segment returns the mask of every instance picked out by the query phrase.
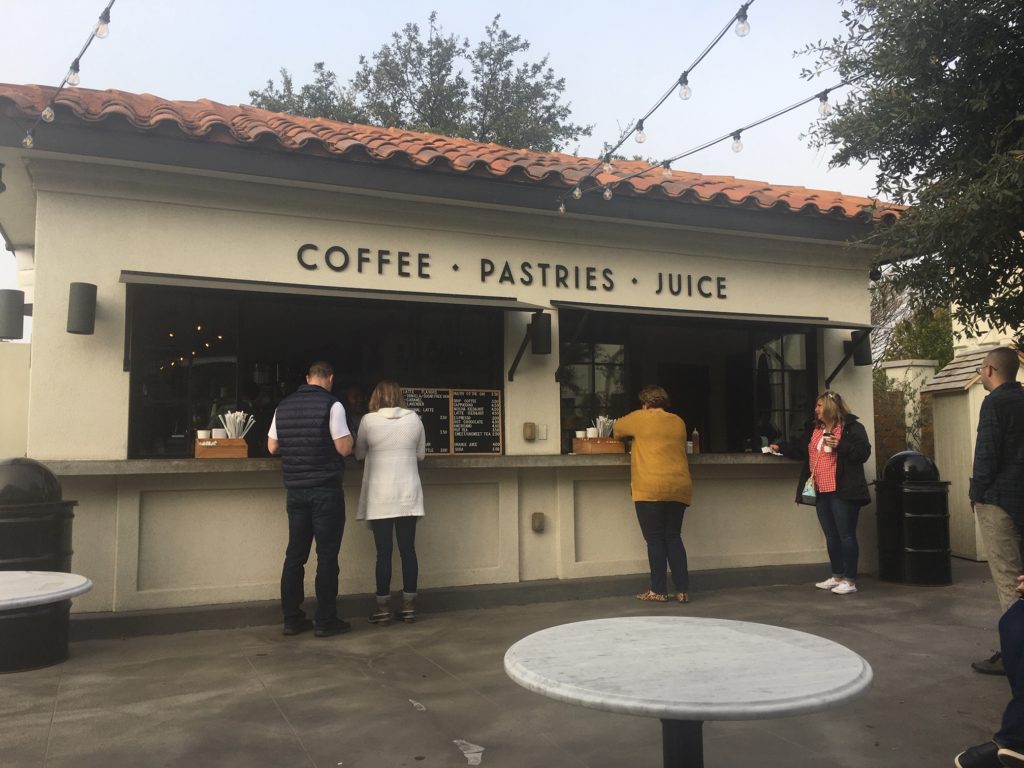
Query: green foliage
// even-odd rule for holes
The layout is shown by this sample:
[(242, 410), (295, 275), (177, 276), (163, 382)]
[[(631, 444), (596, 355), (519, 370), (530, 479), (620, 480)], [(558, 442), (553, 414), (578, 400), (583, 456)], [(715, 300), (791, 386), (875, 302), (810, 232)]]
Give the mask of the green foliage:
[(885, 355), (885, 360), (919, 359), (937, 360), (940, 369), (953, 359), (953, 339), (951, 317), (948, 308), (942, 307), (934, 310), (920, 309), (910, 316), (898, 322), (894, 327)]
[(475, 45), (443, 32), (435, 12), (429, 16), (429, 29), (425, 39), (417, 23), (408, 23), (370, 57), (360, 56), (359, 69), (346, 87), (339, 86), (336, 75), (321, 63), (314, 65), (315, 81), (295, 92), (291, 75), (282, 68), (280, 89), (270, 80), (262, 91), (250, 91), (251, 104), (269, 110), (422, 131), (542, 151), (556, 151), (591, 133), (591, 127), (570, 123), (571, 105), (562, 101), (565, 79), (556, 77), (545, 56), (537, 62), (519, 61), (531, 46), (528, 41), (501, 28), (499, 14), (485, 29), (484, 38)]
[(1024, 240), (1021, 235), (1024, 210), (1024, 5), (1018, 0), (841, 0), (847, 35), (809, 45), (801, 53), (814, 57), (814, 66), (803, 73), (808, 80), (830, 71), (854, 85), (830, 118), (812, 128), (812, 144), (834, 147), (833, 166), (872, 161), (878, 163), (877, 190), (897, 203), (912, 205), (896, 225), (878, 230), (869, 240), (880, 247), (880, 261), (892, 262), (891, 277), (909, 292), (916, 308), (954, 305), (955, 317), (971, 331), (982, 321), (1024, 335)]

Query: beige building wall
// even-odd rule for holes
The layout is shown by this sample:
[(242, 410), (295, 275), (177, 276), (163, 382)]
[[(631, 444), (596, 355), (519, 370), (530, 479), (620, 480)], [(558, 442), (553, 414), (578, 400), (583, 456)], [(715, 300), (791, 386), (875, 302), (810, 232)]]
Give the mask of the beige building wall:
[(31, 346), (27, 344), (0, 342), (0, 423), (0, 458), (25, 457), (27, 449), (27, 431), (29, 404), (29, 374), (31, 358)]
[[(816, 316), (849, 323), (868, 323), (867, 255), (838, 245), (613, 222), (587, 223), (552, 215), (483, 209), (137, 170), (33, 161), (31, 171), (37, 194), (33, 352), (28, 409), (28, 455), (52, 463), (64, 483), (66, 498), (77, 498), (74, 569), (92, 578), (96, 589), (74, 602), (75, 611), (117, 611), (277, 599), (286, 534), (283, 487), (276, 462), (252, 460), (241, 470), (127, 461), (129, 374), (124, 371), (125, 297), (122, 270), (297, 285), (411, 291), (513, 298), (546, 308), (554, 301), (750, 314)], [(417, 534), (423, 588), (644, 572), (647, 560), (629, 494), (627, 458), (560, 456), (557, 312), (553, 312), (554, 355), (525, 355), (512, 382), (504, 381), (505, 456), (428, 460), (422, 466), (428, 514)], [(695, 498), (683, 528), (692, 569), (825, 561), (823, 540), (812, 509), (794, 505), (797, 465), (750, 454), (731, 457), (704, 456), (694, 463)], [(295, 252), (303, 243), (344, 246), (353, 258), (358, 247), (430, 253), (429, 277), (401, 277), (393, 269), (333, 272), (320, 261), (317, 270), (302, 269)], [(341, 557), (343, 593), (373, 591), (373, 536), (353, 519), (360, 471), (352, 465), (344, 483), (350, 514)], [(615, 291), (523, 284), (523, 262), (612, 270)], [(96, 331), (91, 337), (65, 333), (68, 284), (74, 280), (98, 285)], [(724, 277), (726, 299), (672, 297), (655, 291), (667, 272)], [(870, 369), (848, 363), (832, 382), (869, 426), (873, 421)], [(824, 330), (819, 335), (819, 379), (822, 383), (842, 359), (849, 330)], [(530, 313), (505, 313), (505, 372), (523, 339)], [(873, 505), (861, 515), (862, 571), (876, 568)], [(523, 423), (536, 423), (540, 439), (526, 441)], [(544, 513), (544, 532), (530, 529), (534, 512)], [(507, 261), (511, 283), (498, 280)]]

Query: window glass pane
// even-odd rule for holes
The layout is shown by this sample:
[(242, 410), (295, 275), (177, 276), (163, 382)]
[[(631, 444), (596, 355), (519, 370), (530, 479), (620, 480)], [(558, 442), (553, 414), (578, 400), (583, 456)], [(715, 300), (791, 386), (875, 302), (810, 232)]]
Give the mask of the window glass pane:
[(586, 343), (574, 343), (562, 345), (562, 363), (574, 363), (591, 362), (593, 359), (593, 345)]
[(625, 349), (624, 345), (604, 344), (595, 344), (593, 359), (595, 363), (611, 363), (621, 365), (624, 361)]
[(622, 414), (625, 401), (625, 370), (623, 366), (603, 365), (594, 365), (595, 389), (595, 404), (600, 415)]
[(786, 368), (793, 370), (805, 370), (807, 366), (806, 359), (806, 336), (802, 334), (788, 334), (783, 337), (783, 345), (785, 364)]

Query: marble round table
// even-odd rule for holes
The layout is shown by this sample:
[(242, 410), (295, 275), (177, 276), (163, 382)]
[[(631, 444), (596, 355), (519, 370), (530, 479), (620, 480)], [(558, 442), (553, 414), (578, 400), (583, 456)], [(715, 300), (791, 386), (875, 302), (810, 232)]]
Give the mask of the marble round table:
[(537, 632), (510, 646), (503, 663), (510, 678), (527, 689), (560, 701), (618, 713), (660, 718), (662, 722), (664, 766), (692, 768), (703, 767), (702, 725), (705, 720), (749, 720), (807, 714), (842, 704), (867, 690), (872, 680), (872, 668), (861, 656), (833, 641), (798, 631), (756, 623), (718, 619), (644, 616), (593, 620), (561, 625)]
[(71, 598), (89, 591), (93, 585), (91, 580), (81, 575), (61, 572), (23, 571), (0, 571), (0, 672), (15, 672), (47, 666), (65, 660), (68, 655), (68, 630)]

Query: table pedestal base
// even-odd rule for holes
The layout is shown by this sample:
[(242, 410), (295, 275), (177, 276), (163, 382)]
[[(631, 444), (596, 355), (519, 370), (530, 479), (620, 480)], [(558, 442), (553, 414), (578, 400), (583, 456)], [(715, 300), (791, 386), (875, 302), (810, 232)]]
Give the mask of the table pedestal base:
[(702, 721), (690, 721), (662, 719), (663, 739), (663, 763), (666, 768), (703, 768), (703, 756)]

